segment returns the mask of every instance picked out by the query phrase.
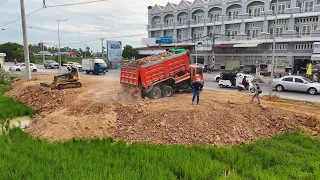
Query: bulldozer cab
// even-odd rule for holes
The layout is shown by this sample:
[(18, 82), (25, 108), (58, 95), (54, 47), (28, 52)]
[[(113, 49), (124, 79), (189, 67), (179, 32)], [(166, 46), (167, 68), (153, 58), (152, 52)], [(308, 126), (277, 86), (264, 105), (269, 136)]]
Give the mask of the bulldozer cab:
[(195, 82), (197, 79), (198, 77), (203, 83), (204, 78), (203, 77), (203, 67), (198, 65), (190, 65), (191, 74), (191, 78), (192, 82)]

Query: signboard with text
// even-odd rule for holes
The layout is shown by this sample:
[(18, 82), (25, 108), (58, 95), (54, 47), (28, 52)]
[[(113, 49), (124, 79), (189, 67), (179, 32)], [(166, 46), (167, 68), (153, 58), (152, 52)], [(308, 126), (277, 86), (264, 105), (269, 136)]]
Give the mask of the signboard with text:
[(170, 36), (161, 36), (160, 38), (156, 40), (156, 44), (172, 44), (173, 42), (173, 38)]
[(122, 42), (120, 41), (107, 41), (107, 52), (108, 60), (110, 61), (114, 61), (121, 60), (122, 58)]

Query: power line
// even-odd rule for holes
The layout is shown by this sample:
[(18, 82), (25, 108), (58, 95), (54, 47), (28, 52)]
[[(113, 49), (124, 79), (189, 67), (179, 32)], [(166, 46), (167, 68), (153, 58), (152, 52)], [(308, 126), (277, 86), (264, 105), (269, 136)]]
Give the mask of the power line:
[(7, 2), (9, 0), (1, 0), (3, 1), (0, 0), (0, 5), (1, 5)]
[[(94, 3), (106, 1), (110, 1), (108, 0), (96, 0), (94, 1), (90, 1), (75, 3), (65, 4), (57, 5), (47, 6), (45, 3), (45, 1), (43, 1), (43, 7), (42, 7), (31, 12), (27, 14), (26, 13), (26, 17), (30, 16), (46, 8), (51, 8), (58, 7), (69, 6), (80, 5)], [(3, 27), (13, 23), (20, 20), (22, 18), (18, 18), (16, 19), (11, 21), (4, 24), (0, 25), (0, 27)], [(8, 0), (3, 0), (2, 2), (6, 2)], [(1, 5), (1, 1), (0, 0), (0, 5)]]
[[(30, 16), (44, 9), (43, 7), (40, 8), (35, 10), (27, 14), (26, 13), (26, 17)], [(20, 18), (22, 17), (18, 18), (14, 20), (13, 20), (1, 25), (0, 27), (3, 27), (13, 23), (22, 19)]]
[(96, 0), (94, 1), (89, 1), (76, 3), (64, 4), (58, 5), (54, 5), (48, 6), (47, 4), (46, 8), (59, 7), (71, 6), (75, 5), (79, 5), (88, 4), (100, 2), (108, 1), (110, 0)]

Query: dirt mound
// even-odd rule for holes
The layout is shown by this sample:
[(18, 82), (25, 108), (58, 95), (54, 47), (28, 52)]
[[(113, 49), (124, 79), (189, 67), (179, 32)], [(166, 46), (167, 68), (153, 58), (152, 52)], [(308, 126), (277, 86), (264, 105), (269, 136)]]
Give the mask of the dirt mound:
[(144, 142), (174, 144), (201, 144), (232, 145), (244, 142), (249, 142), (255, 139), (271, 137), (272, 135), (281, 133), (285, 131), (292, 130), (302, 127), (311, 131), (315, 135), (320, 133), (319, 122), (315, 116), (310, 116), (289, 110), (288, 112), (276, 107), (261, 105), (249, 104), (250, 97), (236, 95), (229, 93), (219, 93), (206, 91), (201, 95), (203, 99), (200, 106), (190, 105), (190, 95), (181, 94), (174, 97), (150, 102), (141, 102), (138, 104), (129, 104), (124, 106), (120, 106), (118, 110), (119, 114), (117, 125), (116, 138), (123, 138), (129, 142), (133, 141)]
[(8, 95), (27, 104), (35, 109), (40, 111), (32, 125), (26, 130), (32, 135), (38, 137), (47, 139), (51, 141), (60, 140), (65, 140), (75, 138), (100, 138), (113, 135), (115, 128), (117, 116), (114, 109), (115, 104), (112, 98), (118, 91), (117, 86), (120, 82), (113, 80), (107, 80), (102, 78), (90, 77), (81, 77), (81, 81), (84, 87), (76, 89), (55, 90), (49, 91), (41, 91), (39, 83), (42, 82), (50, 82), (50, 78), (52, 81), (53, 75), (40, 75), (28, 82), (21, 80), (14, 83), (14, 88)]
[(172, 97), (155, 100), (137, 100), (136, 97), (128, 100), (127, 94), (138, 94), (125, 88), (120, 89), (119, 81), (97, 76), (81, 76), (82, 88), (51, 91), (45, 92), (39, 90), (39, 82), (50, 82), (52, 75), (38, 76), (30, 82), (16, 81), (13, 90), (7, 95), (22, 101), (36, 109), (40, 112), (33, 124), (27, 130), (31, 135), (52, 141), (76, 138), (100, 138), (108, 136), (112, 136), (118, 139), (122, 138), (129, 142), (134, 141), (142, 142), (174, 144), (202, 144), (231, 145), (251, 141), (255, 139), (270, 137), (288, 130), (301, 129), (314, 135), (320, 134), (319, 119), (320, 110), (319, 105), (298, 103), (282, 100), (276, 97), (269, 98), (263, 97), (262, 105), (250, 104), (250, 97), (245, 94), (241, 94), (213, 91), (204, 91), (201, 95), (200, 105), (191, 105), (191, 95), (182, 93), (176, 94)]

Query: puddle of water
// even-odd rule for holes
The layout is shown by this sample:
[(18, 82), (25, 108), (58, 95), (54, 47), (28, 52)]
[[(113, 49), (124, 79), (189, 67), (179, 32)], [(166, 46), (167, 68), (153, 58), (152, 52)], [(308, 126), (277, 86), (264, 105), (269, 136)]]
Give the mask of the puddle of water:
[[(29, 127), (32, 123), (33, 119), (29, 116), (24, 116), (20, 117), (10, 120), (10, 128), (17, 127), (21, 128), (23, 131), (28, 125)], [(0, 133), (2, 132), (2, 128), (0, 126)]]

